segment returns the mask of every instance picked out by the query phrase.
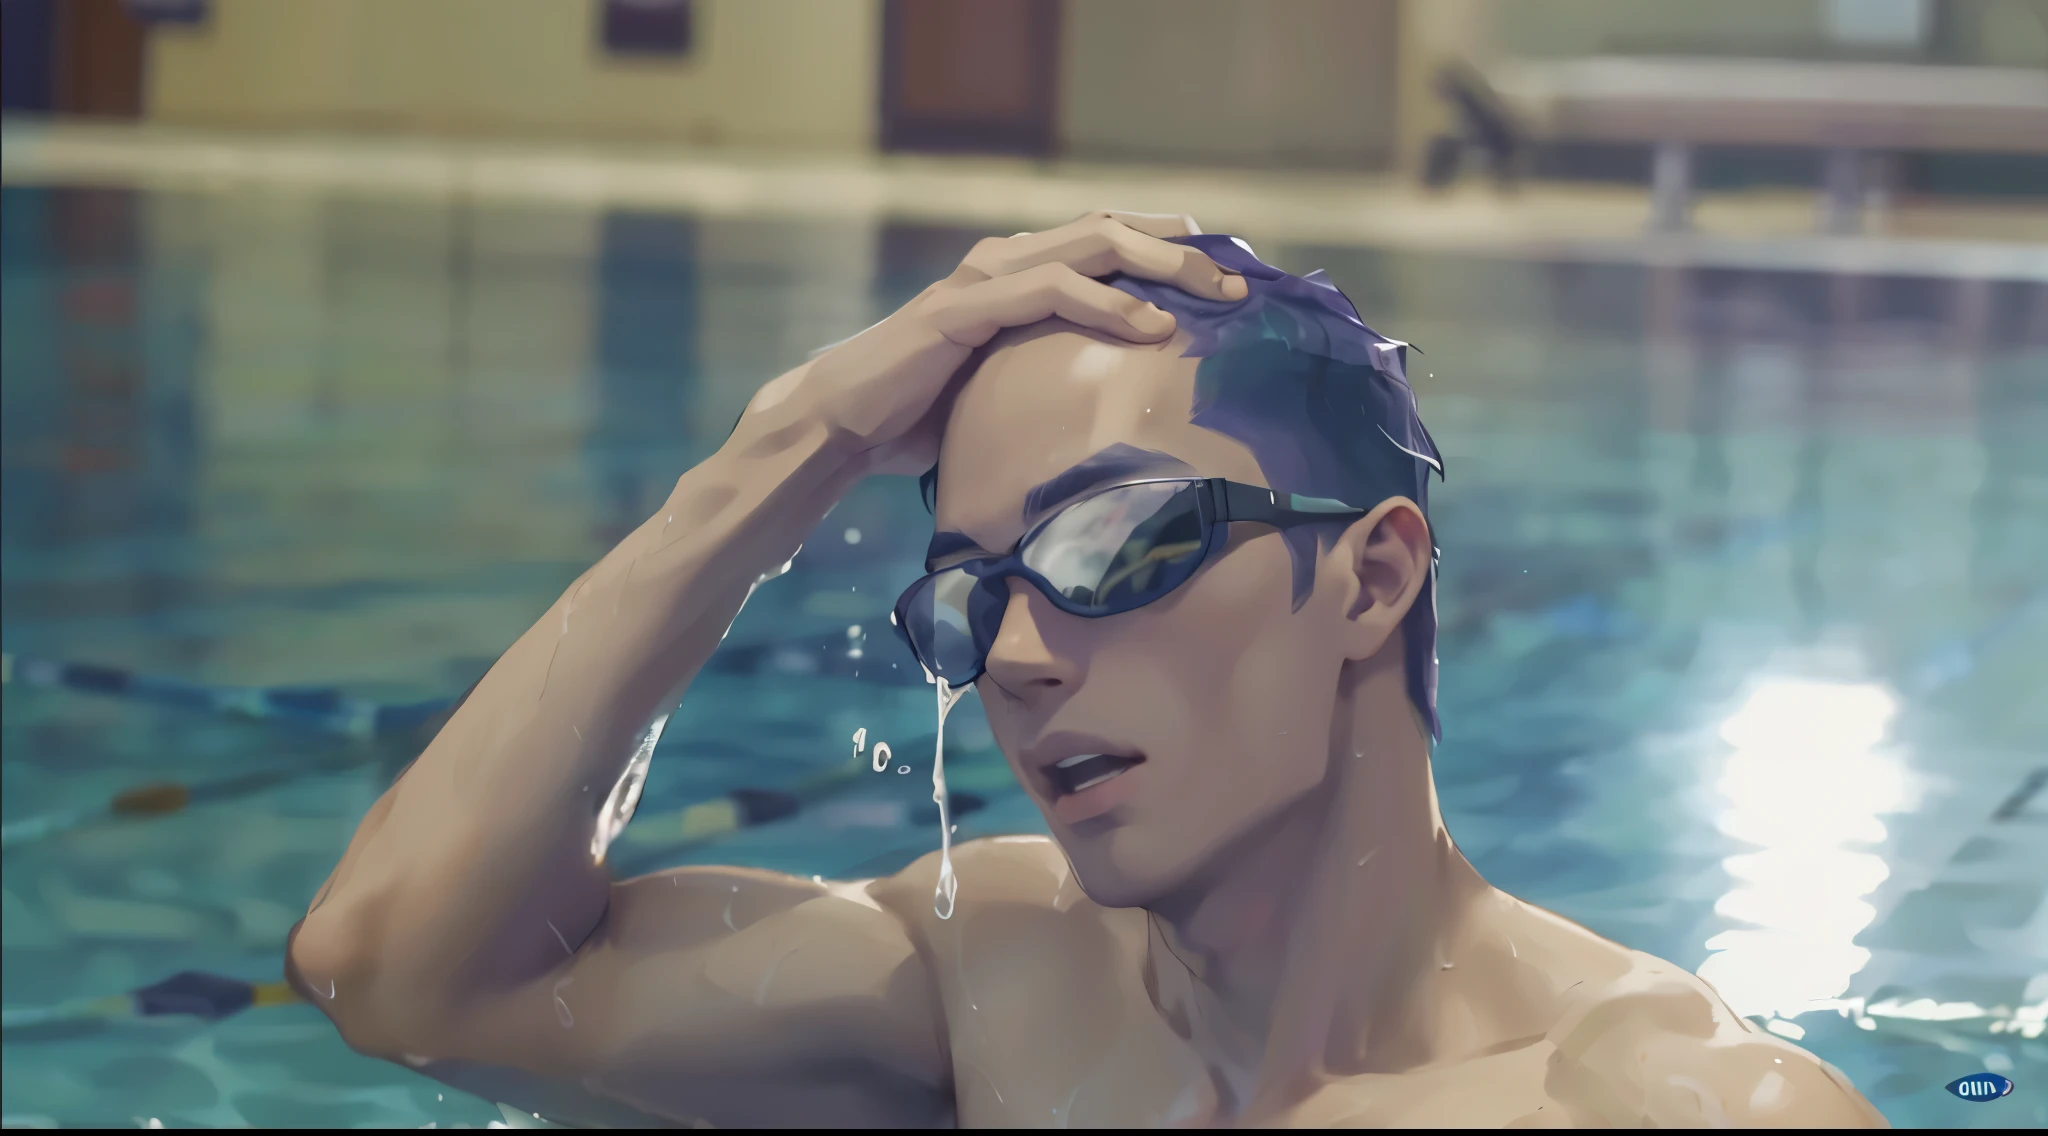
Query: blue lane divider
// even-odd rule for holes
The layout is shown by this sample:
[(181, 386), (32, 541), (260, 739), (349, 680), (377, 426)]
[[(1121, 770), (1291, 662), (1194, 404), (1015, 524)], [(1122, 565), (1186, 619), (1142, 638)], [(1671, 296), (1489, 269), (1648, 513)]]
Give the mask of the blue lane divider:
[(142, 674), (116, 667), (17, 656), (0, 652), (0, 684), (68, 690), (254, 719), (280, 721), (364, 740), (410, 732), (454, 704), (454, 699), (437, 699), (405, 704), (381, 704), (348, 696), (337, 689), (322, 687), (241, 687), (212, 685)]

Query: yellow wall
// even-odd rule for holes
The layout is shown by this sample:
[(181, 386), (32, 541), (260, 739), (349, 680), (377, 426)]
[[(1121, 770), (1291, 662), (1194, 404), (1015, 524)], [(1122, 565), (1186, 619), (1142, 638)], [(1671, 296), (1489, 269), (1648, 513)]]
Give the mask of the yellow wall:
[(1951, 0), (1948, 17), (1953, 23), (1955, 41), (1965, 61), (2005, 67), (2048, 68), (2048, 6), (2031, 0)]
[[(847, 151), (868, 150), (877, 135), (881, 0), (696, 0), (696, 50), (682, 62), (612, 60), (596, 49), (597, 0), (216, 0), (211, 21), (197, 29), (162, 28), (150, 36), (148, 115), (169, 124), (603, 140)], [(1413, 164), (1424, 140), (1447, 123), (1432, 77), (1444, 61), (1636, 51), (1794, 56), (1826, 50), (1822, 0), (1063, 0), (1058, 133), (1066, 155), (1093, 159), (1358, 168)], [(1942, 12), (1955, 61), (2048, 67), (2048, 31), (2027, 0), (1950, 0)]]
[(153, 120), (176, 124), (626, 139), (748, 146), (854, 149), (870, 146), (875, 135), (880, 0), (697, 0), (692, 54), (680, 61), (610, 59), (596, 45), (596, 0), (217, 0), (211, 20), (200, 29), (159, 31), (150, 40), (148, 114)]
[(1390, 159), (1395, 135), (1396, 0), (1067, 0), (1063, 11), (1060, 131), (1068, 155), (1082, 158), (1180, 161), (1283, 166), (1374, 167)]
[(1489, 0), (1485, 5), (1494, 43), (1515, 56), (1550, 57), (1608, 54), (1796, 55), (1824, 44), (1824, 17), (1821, 0), (1544, 0), (1539, 3)]

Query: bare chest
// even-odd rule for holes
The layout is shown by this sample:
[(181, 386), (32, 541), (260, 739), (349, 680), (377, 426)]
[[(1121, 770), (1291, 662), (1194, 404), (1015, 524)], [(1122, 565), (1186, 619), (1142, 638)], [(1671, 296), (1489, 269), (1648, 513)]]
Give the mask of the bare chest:
[(1331, 1079), (1274, 1115), (1244, 1117), (1252, 1086), (1208, 1063), (1153, 1005), (1133, 972), (1128, 982), (1088, 977), (1061, 982), (1058, 975), (1040, 971), (1041, 982), (967, 983), (948, 994), (957, 1124), (961, 1128), (1016, 1127), (1090, 1128), (1564, 1126), (1571, 1122), (1545, 1091), (1547, 1043), (1472, 1060), (1400, 1073)]

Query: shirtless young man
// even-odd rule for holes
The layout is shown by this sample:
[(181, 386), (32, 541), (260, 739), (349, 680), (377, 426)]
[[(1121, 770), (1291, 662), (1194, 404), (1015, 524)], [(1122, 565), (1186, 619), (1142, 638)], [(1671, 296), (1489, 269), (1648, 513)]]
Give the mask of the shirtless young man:
[[(722, 450), (683, 476), (665, 507), (605, 557), (505, 654), (409, 772), (373, 808), (290, 944), (289, 973), (353, 1046), (484, 1096), (572, 1123), (845, 1126), (1883, 1125), (1837, 1072), (1799, 1048), (1749, 1027), (1696, 977), (1512, 898), (1482, 880), (1446, 834), (1432, 787), (1429, 738), (1434, 726), (1433, 548), (1421, 491), (1435, 451), (1416, 419), (1398, 348), (1367, 331), (1332, 287), (1279, 273), (1181, 218), (1101, 213), (1048, 232), (981, 242), (957, 270), (887, 320), (763, 387)], [(605, 801), (647, 725), (709, 658), (749, 592), (866, 473), (921, 471), (938, 462), (933, 575), (908, 592), (898, 614), (928, 670), (976, 687), (1001, 748), (1055, 836), (975, 841), (954, 850), (958, 906), (940, 919), (936, 854), (887, 879), (822, 883), (746, 869), (686, 868), (617, 883), (602, 861), (618, 810)]]

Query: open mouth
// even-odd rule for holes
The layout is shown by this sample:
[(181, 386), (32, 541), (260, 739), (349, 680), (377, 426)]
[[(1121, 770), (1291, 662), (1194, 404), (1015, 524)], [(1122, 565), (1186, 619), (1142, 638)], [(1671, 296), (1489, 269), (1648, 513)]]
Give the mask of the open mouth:
[(1057, 796), (1072, 795), (1108, 782), (1144, 761), (1142, 756), (1126, 756), (1106, 754), (1084, 754), (1066, 758), (1046, 771)]

